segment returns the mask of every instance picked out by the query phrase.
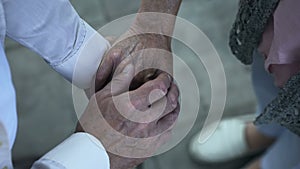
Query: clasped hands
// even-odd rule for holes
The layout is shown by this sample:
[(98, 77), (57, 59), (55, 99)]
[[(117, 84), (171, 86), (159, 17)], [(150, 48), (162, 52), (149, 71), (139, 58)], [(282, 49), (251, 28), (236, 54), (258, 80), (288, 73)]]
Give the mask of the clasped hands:
[[(79, 121), (77, 128), (77, 132), (83, 131), (91, 134), (100, 140), (108, 152), (110, 159), (111, 169), (125, 169), (134, 167), (143, 161), (157, 150), (160, 146), (166, 142), (177, 119), (180, 110), (180, 106), (178, 101), (179, 91), (172, 77), (173, 63), (171, 48), (171, 41), (169, 37), (158, 34), (138, 34), (133, 26), (122, 36), (113, 43), (111, 48), (106, 54), (102, 60), (95, 77), (95, 85), (91, 90), (93, 94), (85, 111)], [(146, 138), (150, 138), (145, 142)]]

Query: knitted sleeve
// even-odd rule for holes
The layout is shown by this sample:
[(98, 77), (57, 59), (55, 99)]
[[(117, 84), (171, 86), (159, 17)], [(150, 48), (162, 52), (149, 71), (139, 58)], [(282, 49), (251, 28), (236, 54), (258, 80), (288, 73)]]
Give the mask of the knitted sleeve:
[(300, 74), (297, 74), (289, 79), (288, 81), (285, 85), (280, 91), (277, 97), (265, 108), (263, 113), (256, 119), (255, 123), (256, 125), (265, 124), (276, 123), (281, 125), (287, 128), (296, 134), (300, 136)]
[(266, 27), (269, 19), (273, 14), (280, 0), (241, 0), (239, 10), (232, 28), (230, 34), (230, 40), (229, 44), (232, 51), (235, 56), (244, 64), (251, 64), (253, 60), (252, 56), (253, 52), (259, 45), (261, 38)]

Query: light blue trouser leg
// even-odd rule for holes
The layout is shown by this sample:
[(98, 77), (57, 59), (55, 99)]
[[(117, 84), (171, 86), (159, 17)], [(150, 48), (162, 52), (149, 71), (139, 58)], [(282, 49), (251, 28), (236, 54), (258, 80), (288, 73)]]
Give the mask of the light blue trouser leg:
[(300, 140), (299, 136), (296, 135), (287, 130), (285, 130), (277, 139), (277, 140), (266, 152), (262, 159), (261, 164), (262, 169), (300, 169)]
[[(262, 169), (300, 169), (300, 137), (292, 133), (286, 129), (278, 125), (264, 125), (258, 126), (258, 130), (265, 135), (277, 138), (276, 142), (267, 150), (262, 159), (261, 165)], [(254, 61), (252, 66), (253, 70), (252, 71), (253, 85), (257, 99), (258, 103), (257, 113), (260, 114), (265, 106), (273, 99), (277, 96), (278, 88), (274, 86), (274, 81), (272, 77), (265, 71), (263, 58), (256, 50), (254, 53)]]
[[(257, 52), (259, 51), (254, 51), (254, 55), (253, 58), (254, 60), (252, 66), (252, 78), (253, 86), (256, 96), (258, 105), (257, 106), (257, 115), (261, 114), (266, 106), (277, 96), (279, 90), (278, 89), (274, 84), (274, 82), (273, 78), (269, 73), (265, 71), (263, 57)], [(274, 124), (275, 125), (262, 125), (258, 126), (258, 129), (264, 134), (268, 136), (275, 137), (277, 137), (283, 132), (284, 128), (278, 125)]]

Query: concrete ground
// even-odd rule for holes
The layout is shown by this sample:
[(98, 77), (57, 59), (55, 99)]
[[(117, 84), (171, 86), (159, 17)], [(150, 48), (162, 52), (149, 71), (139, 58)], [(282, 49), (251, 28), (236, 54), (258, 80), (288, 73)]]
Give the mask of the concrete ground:
[[(31, 162), (45, 153), (71, 134), (74, 130), (77, 121), (72, 102), (71, 85), (56, 73), (40, 58), (34, 53), (10, 40), (6, 40), (6, 50), (11, 67), (15, 86), (17, 93), (19, 123), (17, 139), (13, 151), (13, 158), (17, 168), (29, 168)], [(255, 100), (251, 86), (250, 73), (250, 68), (244, 66), (239, 63), (230, 52), (228, 46), (228, 34), (237, 10), (238, 0), (227, 1), (215, 0), (183, 0), (179, 16), (191, 22), (203, 31), (213, 43), (220, 55), (224, 66), (227, 80), (227, 97), (226, 106), (223, 118), (246, 113), (253, 113), (255, 106)], [(159, 156), (151, 158), (145, 162), (144, 168), (149, 169), (202, 169), (225, 168), (225, 167), (206, 165), (195, 163), (189, 158), (187, 151), (187, 144), (192, 135), (201, 129), (207, 114), (210, 104), (210, 86), (208, 76), (204, 67), (195, 60), (195, 55), (178, 42), (174, 42), (173, 47), (174, 52), (184, 60), (191, 68), (196, 75), (201, 95), (200, 111), (195, 125), (186, 138), (177, 146), (171, 150)], [(131, 0), (130, 2), (122, 0), (71, 0), (75, 8), (82, 17), (96, 29), (98, 29), (111, 21), (128, 14), (136, 13), (140, 0)], [(239, 168), (241, 162), (233, 162), (231, 168)]]

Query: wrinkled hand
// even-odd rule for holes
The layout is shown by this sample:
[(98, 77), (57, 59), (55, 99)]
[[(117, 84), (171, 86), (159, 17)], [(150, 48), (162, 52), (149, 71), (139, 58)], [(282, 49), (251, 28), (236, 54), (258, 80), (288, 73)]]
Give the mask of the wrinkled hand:
[[(171, 52), (171, 42), (170, 38), (162, 35), (156, 34), (137, 34), (135, 29), (132, 27), (114, 43), (112, 47), (103, 58), (95, 77), (95, 91), (98, 91), (104, 87), (111, 79), (112, 75), (119, 64), (128, 57), (131, 57), (131, 64), (135, 66), (136, 75), (131, 84), (130, 89), (134, 89), (138, 87), (144, 83), (154, 78), (159, 74), (160, 70), (157, 69), (158, 67), (171, 74), (172, 74), (172, 54), (164, 52), (164, 53), (153, 52), (154, 49), (156, 51), (163, 50)], [(147, 51), (147, 49), (151, 49), (152, 51)]]
[[(91, 97), (90, 101), (84, 113), (81, 117), (77, 127), (77, 132), (83, 131), (91, 134), (100, 140), (109, 154), (111, 165), (111, 169), (129, 169), (139, 164), (156, 151), (158, 147), (166, 141), (175, 122), (178, 116), (179, 110), (179, 105), (178, 100), (179, 92), (177, 87), (167, 73), (161, 73), (155, 78), (145, 83), (135, 90), (128, 91), (128, 88), (134, 76), (134, 66), (124, 61), (116, 68), (116, 72), (111, 81), (101, 90)], [(138, 138), (150, 138), (146, 142)], [(125, 153), (126, 157), (122, 157)]]

